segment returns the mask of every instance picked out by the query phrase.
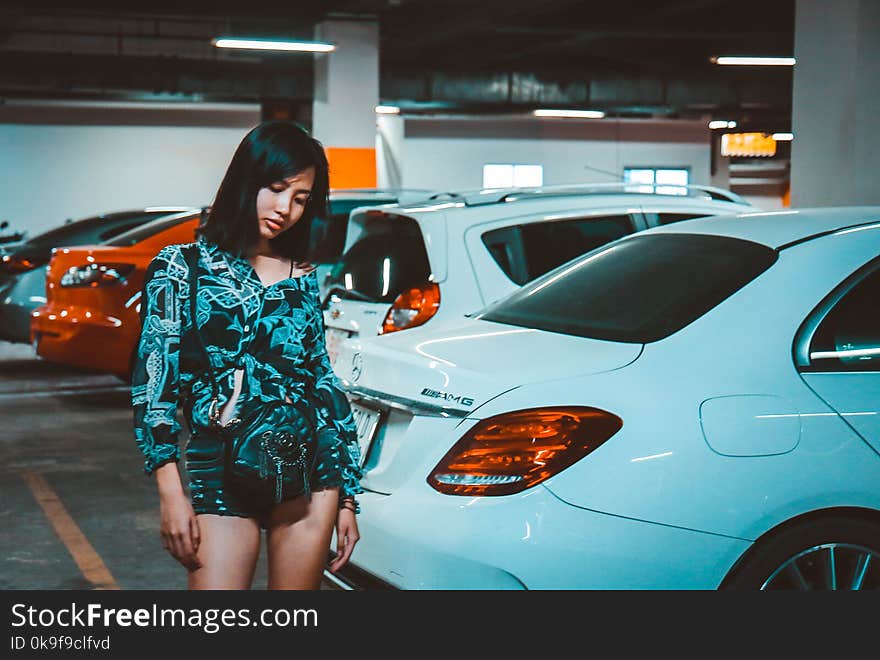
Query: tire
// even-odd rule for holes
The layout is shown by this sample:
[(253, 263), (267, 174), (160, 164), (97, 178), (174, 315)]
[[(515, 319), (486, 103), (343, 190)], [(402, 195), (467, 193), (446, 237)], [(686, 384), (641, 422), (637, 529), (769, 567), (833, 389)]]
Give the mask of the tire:
[(759, 540), (722, 584), (722, 589), (759, 590), (849, 590), (853, 589), (880, 590), (880, 523), (859, 518), (825, 518), (798, 523), (764, 540)]

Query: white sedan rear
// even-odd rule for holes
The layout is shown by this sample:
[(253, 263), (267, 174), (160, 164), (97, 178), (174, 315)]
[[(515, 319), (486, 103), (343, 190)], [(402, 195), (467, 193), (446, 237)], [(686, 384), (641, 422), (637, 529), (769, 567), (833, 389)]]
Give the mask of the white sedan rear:
[(850, 208), (755, 214), (693, 220), (626, 237), (560, 267), (467, 320), (346, 343), (335, 367), (349, 389), (360, 422), (365, 471), (359, 541), (346, 580), (368, 576), (397, 588), (616, 588), (707, 589), (721, 588), (880, 588), (880, 208)]

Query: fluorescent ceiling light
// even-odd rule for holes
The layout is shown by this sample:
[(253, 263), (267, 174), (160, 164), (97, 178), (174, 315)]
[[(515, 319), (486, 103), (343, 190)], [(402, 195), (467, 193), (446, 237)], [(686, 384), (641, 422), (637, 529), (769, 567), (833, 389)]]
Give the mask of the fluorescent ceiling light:
[(792, 141), (794, 137), (792, 133), (774, 133), (771, 137), (777, 141)]
[(211, 41), (215, 47), (222, 48), (299, 52), (330, 52), (335, 50), (336, 46), (328, 43), (293, 41), (285, 41), (262, 39), (216, 38)]
[(381, 114), (399, 114), (401, 108), (394, 106), (379, 105), (375, 107), (375, 112)]
[(601, 111), (587, 110), (564, 110), (538, 109), (533, 112), (534, 116), (541, 117), (585, 118), (598, 119), (605, 117), (605, 113)]
[(755, 57), (749, 56), (745, 57), (737, 56), (720, 56), (711, 58), (711, 61), (719, 65), (735, 65), (780, 66), (793, 66), (796, 62), (795, 57)]
[(712, 129), (735, 128), (737, 125), (737, 121), (719, 120), (713, 120), (708, 123), (708, 128)]

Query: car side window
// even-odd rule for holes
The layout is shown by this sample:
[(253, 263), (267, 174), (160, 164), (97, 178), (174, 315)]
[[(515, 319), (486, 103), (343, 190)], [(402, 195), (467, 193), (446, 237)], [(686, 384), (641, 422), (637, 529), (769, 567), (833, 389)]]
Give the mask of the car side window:
[(809, 347), (810, 365), (823, 371), (880, 371), (880, 285), (880, 267), (875, 266), (874, 271), (862, 278), (836, 303), (817, 327)]
[(635, 231), (633, 221), (629, 215), (620, 215), (551, 221), (539, 221), (492, 230), (482, 235), (483, 243), (498, 265), (511, 280), (520, 285), (524, 284), (578, 256)]

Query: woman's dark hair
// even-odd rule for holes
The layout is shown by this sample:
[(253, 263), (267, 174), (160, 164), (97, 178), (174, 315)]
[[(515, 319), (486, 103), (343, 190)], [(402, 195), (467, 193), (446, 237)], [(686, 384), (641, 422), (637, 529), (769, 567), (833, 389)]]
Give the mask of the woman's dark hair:
[(242, 256), (260, 239), (256, 209), (257, 195), (260, 189), (299, 173), (314, 166), (315, 176), (311, 193), (300, 220), (292, 227), (270, 241), (277, 254), (299, 261), (310, 261), (315, 250), (313, 226), (315, 218), (323, 218), (327, 215), (329, 188), (328, 162), (322, 145), (297, 124), (290, 121), (268, 121), (258, 125), (244, 137), (234, 154), (205, 221), (197, 231), (205, 239), (234, 254)]

